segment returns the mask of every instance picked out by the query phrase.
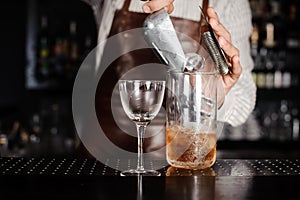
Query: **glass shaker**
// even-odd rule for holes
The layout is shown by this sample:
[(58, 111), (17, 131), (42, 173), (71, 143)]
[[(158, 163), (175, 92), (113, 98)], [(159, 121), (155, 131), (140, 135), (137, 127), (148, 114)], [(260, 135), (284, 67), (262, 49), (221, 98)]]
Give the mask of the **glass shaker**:
[(172, 166), (175, 167), (190, 169), (202, 169), (210, 167), (215, 163), (216, 158), (217, 124), (217, 86), (219, 75), (211, 66), (206, 67), (205, 65), (212, 65), (212, 62), (204, 62), (202, 66), (197, 68), (197, 70), (188, 70), (184, 71), (176, 70), (169, 70), (167, 77), (166, 119), (166, 153), (168, 163)]

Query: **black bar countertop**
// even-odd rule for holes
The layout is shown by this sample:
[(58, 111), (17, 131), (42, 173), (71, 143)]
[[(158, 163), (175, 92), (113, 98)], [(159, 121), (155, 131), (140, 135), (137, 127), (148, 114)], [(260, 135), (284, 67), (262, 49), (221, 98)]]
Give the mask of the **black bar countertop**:
[[(134, 177), (121, 177), (117, 166), (129, 163), (128, 160), (112, 159), (107, 159), (106, 164), (103, 164), (95, 159), (61, 158), (0, 158), (0, 194), (1, 200), (6, 199), (101, 199), (177, 199), (231, 199), (235, 200), (244, 199), (287, 199), (292, 198), (297, 200), (300, 196), (300, 159), (286, 159), (282, 158), (278, 159), (273, 158), (269, 159), (217, 159), (216, 163), (210, 168), (203, 170), (186, 170), (165, 166), (159, 170), (163, 175), (159, 177), (150, 177), (146, 176)], [(154, 167), (159, 161), (144, 164)], [(112, 164), (117, 167), (111, 168)], [(109, 162), (111, 165), (105, 165)]]

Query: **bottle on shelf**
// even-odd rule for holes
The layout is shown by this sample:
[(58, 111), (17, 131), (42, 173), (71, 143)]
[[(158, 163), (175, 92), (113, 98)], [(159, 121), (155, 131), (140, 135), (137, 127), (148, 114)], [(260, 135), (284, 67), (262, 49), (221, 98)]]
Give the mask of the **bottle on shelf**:
[(286, 54), (285, 50), (279, 50), (262, 47), (259, 52), (259, 53), (255, 58), (255, 67), (253, 72), (253, 76), (255, 80), (256, 84), (258, 88), (267, 89), (272, 89), (289, 88), (297, 86), (297, 79), (298, 75), (291, 73), (290, 69), (286, 65)]
[(4, 133), (2, 133), (2, 129), (1, 120), (0, 122), (0, 157), (4, 157), (8, 156), (8, 138), (6, 134)]
[(85, 37), (83, 49), (81, 56), (81, 59), (79, 60), (83, 61), (88, 55), (92, 50), (92, 39), (90, 35), (88, 35)]
[(51, 62), (50, 55), (50, 41), (48, 26), (48, 18), (46, 15), (42, 15), (40, 21), (40, 29), (38, 39), (38, 48), (36, 72), (36, 79), (41, 82), (43, 82), (47, 81), (50, 75)]
[(54, 67), (53, 65), (54, 71), (54, 81), (57, 82), (64, 80), (65, 68), (67, 62), (68, 48), (67, 49), (68, 44), (67, 42), (62, 36), (58, 35), (55, 39), (55, 41), (53, 49), (53, 53)]
[(300, 38), (299, 34), (300, 26), (298, 12), (299, 7), (299, 3), (296, 1), (292, 1), (289, 5), (288, 3), (287, 12), (287, 27), (289, 31), (287, 31), (286, 44), (287, 48), (292, 49), (299, 49), (300, 47)]
[(299, 120), (299, 112), (297, 106), (294, 106), (292, 109), (291, 114), (292, 112), (292, 137), (293, 141), (299, 141), (299, 129), (300, 125)]
[(259, 39), (259, 27), (257, 23), (253, 23), (253, 26), (250, 38), (251, 50), (251, 55), (254, 59), (257, 55), (258, 57)]
[(291, 139), (292, 129), (292, 117), (291, 112), (288, 101), (286, 100), (281, 100), (280, 105), (279, 115), (278, 122), (278, 139), (281, 141), (289, 140)]
[(286, 46), (285, 42), (286, 38), (286, 32), (287, 34), (286, 27), (286, 21), (285, 16), (283, 10), (283, 3), (279, 0), (273, 0), (272, 3), (273, 17), (273, 21), (275, 28), (275, 38), (277, 42), (279, 49), (284, 49)]
[(260, 119), (263, 131), (264, 138), (271, 141), (277, 141), (281, 142), (288, 141), (298, 141), (299, 137), (299, 116), (297, 104), (290, 100), (283, 99), (278, 102), (261, 102), (262, 104), (256, 109), (258, 110), (262, 109), (262, 112), (258, 113), (258, 118), (261, 117)]
[(71, 20), (69, 26), (69, 53), (68, 62), (66, 66), (66, 76), (67, 80), (72, 80), (79, 66), (79, 46), (77, 34), (77, 23), (75, 20)]
[(70, 23), (70, 45), (69, 43), (70, 47), (70, 60), (76, 61), (78, 58), (78, 50), (79, 50), (77, 38), (77, 25), (76, 21), (72, 20)]
[(268, 22), (268, 24), (267, 22), (265, 26), (266, 32), (266, 37), (264, 41), (263, 42), (264, 46), (270, 48), (271, 48), (275, 47), (276, 43), (274, 36), (274, 24), (270, 22)]

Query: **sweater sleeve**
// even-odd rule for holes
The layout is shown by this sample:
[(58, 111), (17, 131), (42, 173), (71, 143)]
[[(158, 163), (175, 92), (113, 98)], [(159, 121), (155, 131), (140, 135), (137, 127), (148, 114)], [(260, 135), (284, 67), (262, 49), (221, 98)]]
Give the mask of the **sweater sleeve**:
[(228, 4), (225, 7), (223, 11), (217, 11), (220, 15), (220, 20), (223, 24), (228, 30), (231, 34), (232, 43), (239, 49), (240, 53), (240, 60), (243, 70), (241, 75), (238, 81), (232, 88), (229, 93), (225, 96), (225, 100), (223, 105), (218, 111), (218, 120), (221, 121), (226, 122), (233, 126), (237, 126), (243, 124), (247, 119), (254, 109), (256, 102), (256, 86), (252, 77), (251, 71), (252, 71), (254, 64), (250, 52), (250, 47), (249, 38), (252, 30), (251, 15), (251, 11), (249, 3), (247, 0), (241, 0), (237, 1), (233, 0), (230, 0)]

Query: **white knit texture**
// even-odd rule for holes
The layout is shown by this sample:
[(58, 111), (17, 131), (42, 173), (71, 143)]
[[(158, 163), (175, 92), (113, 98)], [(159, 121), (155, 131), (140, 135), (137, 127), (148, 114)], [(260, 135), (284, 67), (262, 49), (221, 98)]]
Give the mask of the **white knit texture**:
[(252, 30), (251, 15), (251, 11), (249, 3), (247, 0), (230, 0), (224, 1), (217, 1), (220, 2), (227, 2), (221, 8), (220, 5), (216, 6), (216, 11), (218, 14), (221, 22), (231, 34), (232, 43), (239, 49), (240, 53), (240, 61), (243, 68), (243, 72), (237, 83), (233, 87), (230, 91), (225, 98), (225, 101), (218, 113), (218, 120), (226, 122), (234, 126), (238, 126), (244, 123), (247, 119), (253, 110), (255, 106), (256, 100), (256, 87), (251, 74), (251, 69), (252, 71), (254, 65), (251, 57), (250, 50), (249, 38)]

